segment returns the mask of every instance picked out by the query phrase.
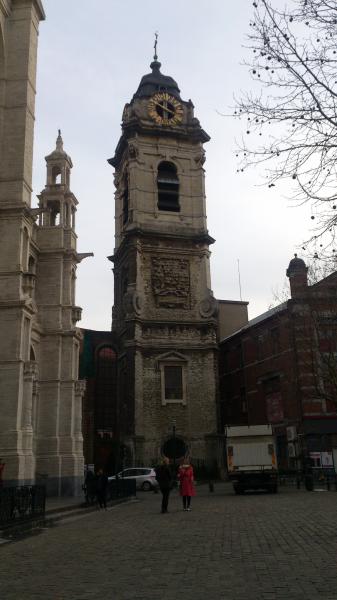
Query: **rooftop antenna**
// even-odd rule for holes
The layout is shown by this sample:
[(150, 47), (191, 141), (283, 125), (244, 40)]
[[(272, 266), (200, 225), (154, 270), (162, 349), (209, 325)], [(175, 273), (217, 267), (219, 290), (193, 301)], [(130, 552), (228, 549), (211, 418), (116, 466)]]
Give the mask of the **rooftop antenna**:
[(158, 36), (158, 32), (155, 32), (155, 36), (154, 51), (154, 59), (156, 62), (158, 58), (157, 53)]
[(240, 263), (239, 259), (237, 259), (238, 273), (239, 289), (240, 297), (240, 301), (242, 301), (242, 291), (241, 286), (240, 269)]

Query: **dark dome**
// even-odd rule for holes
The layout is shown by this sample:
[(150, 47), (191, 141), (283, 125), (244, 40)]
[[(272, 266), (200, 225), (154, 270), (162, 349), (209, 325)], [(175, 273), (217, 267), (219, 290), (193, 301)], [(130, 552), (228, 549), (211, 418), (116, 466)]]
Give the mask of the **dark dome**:
[(307, 267), (303, 259), (298, 258), (296, 253), (295, 256), (290, 262), (286, 273), (288, 275), (295, 272), (302, 271), (306, 272), (307, 271)]
[(161, 63), (156, 60), (154, 60), (151, 64), (152, 73), (143, 76), (136, 92), (132, 99), (152, 96), (155, 93), (161, 91), (165, 91), (179, 99), (180, 99), (180, 91), (178, 85), (172, 77), (164, 75), (160, 72)]

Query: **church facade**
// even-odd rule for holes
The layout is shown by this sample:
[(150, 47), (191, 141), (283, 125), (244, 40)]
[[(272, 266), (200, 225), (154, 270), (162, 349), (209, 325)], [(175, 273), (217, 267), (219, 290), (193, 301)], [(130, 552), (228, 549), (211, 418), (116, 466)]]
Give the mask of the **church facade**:
[[(115, 170), (115, 246), (109, 259), (113, 262), (114, 290), (112, 329), (108, 332), (82, 331), (76, 326), (82, 315), (75, 299), (76, 269), (81, 260), (91, 254), (78, 253), (75, 220), (78, 201), (71, 190), (72, 160), (65, 150), (60, 130), (53, 151), (46, 156), (46, 185), (38, 197), (38, 208), (31, 207), (35, 92), (38, 28), (45, 17), (41, 0), (0, 0), (0, 411), (0, 456), (5, 463), (5, 485), (29, 484), (43, 480), (50, 495), (77, 494), (83, 481), (84, 461), (114, 470), (119, 465), (150, 465), (164, 454), (176, 460), (188, 454), (208, 465), (222, 465), (223, 437), (219, 429), (217, 360), (219, 332), (229, 332), (247, 321), (246, 303), (218, 301), (213, 297), (210, 276), (210, 245), (214, 242), (207, 229), (204, 171), (204, 144), (210, 140), (195, 116), (192, 102), (183, 100), (176, 81), (162, 74), (156, 55), (132, 99), (124, 108), (121, 136), (110, 164)], [(79, 375), (79, 351), (83, 353)]]
[(35, 482), (42, 477), (50, 494), (73, 494), (78, 491), (83, 477), (82, 398), (85, 383), (78, 380), (78, 361), (81, 332), (75, 325), (81, 316), (81, 309), (75, 305), (75, 282), (77, 265), (85, 255), (78, 254), (76, 248), (75, 217), (77, 201), (70, 188), (71, 160), (64, 150), (60, 132), (53, 152), (46, 157), (47, 170), (46, 185), (39, 197), (39, 208), (31, 208), (31, 192), (37, 43), (39, 22), (45, 18), (40, 0), (0, 0), (0, 98), (0, 320), (0, 455), (5, 463), (5, 481), (9, 486)]

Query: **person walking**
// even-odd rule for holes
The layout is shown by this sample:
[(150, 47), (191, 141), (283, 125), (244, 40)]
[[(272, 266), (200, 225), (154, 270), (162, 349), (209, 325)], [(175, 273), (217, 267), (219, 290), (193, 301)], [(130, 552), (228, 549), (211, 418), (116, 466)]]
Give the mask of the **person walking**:
[(3, 474), (5, 466), (5, 464), (2, 459), (1, 457), (0, 459), (0, 490), (3, 486)]
[(179, 468), (178, 473), (178, 477), (180, 485), (180, 494), (183, 500), (183, 511), (191, 511), (191, 497), (195, 496), (194, 477), (193, 467), (186, 458), (185, 461)]
[(173, 481), (172, 472), (170, 466), (170, 462), (168, 458), (164, 457), (161, 465), (155, 468), (156, 475), (156, 479), (158, 482), (162, 496), (161, 513), (164, 514), (168, 512), (168, 508), (169, 496), (172, 486)]
[(93, 472), (89, 469), (88, 469), (86, 474), (84, 486), (86, 504), (91, 505), (94, 503), (96, 494), (96, 478)]
[(108, 482), (108, 477), (104, 474), (102, 469), (100, 469), (97, 474), (96, 485), (96, 492), (99, 505), (100, 508), (105, 508), (103, 509), (107, 510), (106, 502), (106, 498)]

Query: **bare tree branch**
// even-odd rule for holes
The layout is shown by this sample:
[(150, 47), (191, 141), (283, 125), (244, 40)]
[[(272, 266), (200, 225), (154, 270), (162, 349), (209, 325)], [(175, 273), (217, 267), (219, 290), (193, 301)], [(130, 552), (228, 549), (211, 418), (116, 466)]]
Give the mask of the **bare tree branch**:
[(309, 201), (314, 208), (317, 232), (309, 241), (314, 241), (323, 234), (329, 233), (330, 241), (321, 247), (320, 253), (331, 253), (331, 241), (334, 237), (333, 231), (337, 223), (337, 89), (337, 2), (333, 0), (290, 0), (290, 8), (278, 9), (273, 7), (273, 0), (257, 0), (253, 2), (254, 15), (250, 25), (251, 32), (248, 36), (248, 48), (252, 54), (251, 60), (245, 62), (251, 73), (252, 77), (260, 88), (259, 92), (248, 92), (236, 100), (235, 116), (245, 123), (245, 133), (237, 155), (239, 159), (238, 172), (254, 165), (264, 165), (267, 184), (270, 188), (282, 180), (290, 179), (293, 185), (292, 198), (300, 203)]

